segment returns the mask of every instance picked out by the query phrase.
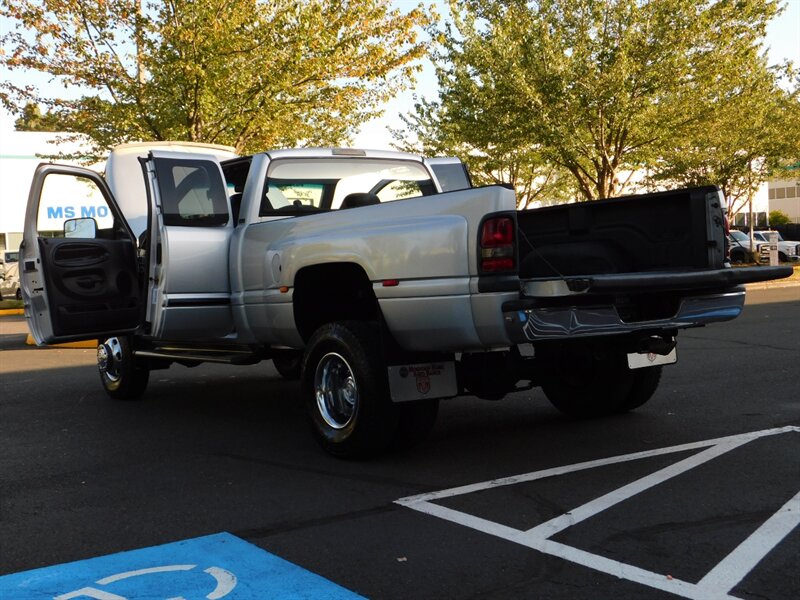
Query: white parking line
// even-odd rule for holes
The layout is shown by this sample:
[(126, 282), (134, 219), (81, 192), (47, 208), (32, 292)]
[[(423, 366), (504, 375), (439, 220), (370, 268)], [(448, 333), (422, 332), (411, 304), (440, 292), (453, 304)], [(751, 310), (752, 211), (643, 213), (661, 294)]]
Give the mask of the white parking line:
[[(668, 574), (659, 574), (560, 543), (548, 539), (554, 535), (648, 489), (757, 439), (788, 433), (800, 433), (800, 427), (791, 426), (742, 434), (580, 463), (403, 498), (396, 501), (400, 505), (525, 546), (529, 548), (627, 580), (696, 600), (736, 598), (728, 594), (752, 569), (800, 523), (800, 492), (796, 495), (696, 584), (677, 579)], [(433, 503), (438, 500), (614, 464), (702, 448), (706, 450), (646, 476), (526, 531), (520, 530)]]
[(535, 540), (539, 539), (543, 540), (551, 537), (569, 527), (594, 516), (605, 510), (653, 487), (745, 444), (751, 440), (740, 440), (726, 442), (713, 446), (702, 452), (692, 456), (615, 490), (575, 509), (566, 514), (541, 524), (525, 532), (525, 539)]
[(451, 488), (439, 491), (424, 493), (400, 499), (395, 502), (404, 505), (425, 501), (430, 501), (467, 494), (504, 486), (517, 484), (579, 471), (599, 467), (653, 457), (711, 447), (719, 444), (741, 440), (750, 441), (772, 435), (778, 435), (790, 432), (800, 432), (800, 427), (792, 426), (785, 427), (724, 437), (634, 453), (584, 462), (571, 465), (551, 468), (540, 471)]
[(701, 588), (707, 589), (711, 593), (729, 592), (776, 546), (796, 527), (800, 524), (800, 492), (797, 494), (713, 569), (696, 585)]

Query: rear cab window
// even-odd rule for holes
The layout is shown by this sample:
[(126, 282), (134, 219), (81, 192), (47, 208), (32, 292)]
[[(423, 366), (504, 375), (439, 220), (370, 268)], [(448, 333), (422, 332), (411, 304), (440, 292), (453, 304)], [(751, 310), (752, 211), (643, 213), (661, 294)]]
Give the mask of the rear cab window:
[(267, 175), (259, 216), (299, 215), (324, 211), (345, 209), (430, 195), (437, 192), (425, 166), (417, 162), (397, 159), (327, 158), (278, 158), (271, 163)]

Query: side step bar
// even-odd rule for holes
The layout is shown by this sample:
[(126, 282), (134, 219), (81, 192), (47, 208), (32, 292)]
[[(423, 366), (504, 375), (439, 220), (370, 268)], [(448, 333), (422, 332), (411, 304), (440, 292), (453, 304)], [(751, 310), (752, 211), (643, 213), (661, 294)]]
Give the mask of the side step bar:
[(152, 349), (143, 349), (135, 350), (133, 354), (137, 357), (167, 360), (181, 363), (198, 364), (207, 362), (237, 365), (249, 365), (256, 364), (267, 358), (263, 353), (246, 350), (189, 348), (173, 347), (159, 347)]

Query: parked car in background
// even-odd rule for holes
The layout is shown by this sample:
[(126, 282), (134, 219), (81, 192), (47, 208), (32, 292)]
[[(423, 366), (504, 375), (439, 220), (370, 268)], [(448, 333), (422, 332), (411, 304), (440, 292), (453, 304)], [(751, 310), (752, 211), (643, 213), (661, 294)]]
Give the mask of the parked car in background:
[(2, 275), (9, 266), (19, 260), (19, 251), (10, 251), (7, 250), (0, 252), (0, 275)]
[(753, 231), (754, 238), (758, 244), (761, 260), (769, 260), (769, 250), (770, 234), (775, 233), (778, 237), (778, 256), (780, 262), (796, 262), (800, 261), (800, 242), (784, 240), (779, 232), (775, 231), (763, 230), (765, 231)]
[[(800, 242), (784, 240), (779, 232), (767, 230), (753, 231), (754, 246), (753, 250), (756, 257), (762, 261), (769, 261), (770, 234), (775, 232), (778, 236), (779, 262), (800, 262)], [(730, 259), (732, 264), (739, 264), (753, 261), (750, 256), (750, 239), (747, 233), (737, 230), (732, 230), (729, 235)]]
[[(730, 252), (730, 259), (732, 264), (740, 264), (749, 262), (753, 262), (750, 250), (750, 240), (747, 234), (738, 230), (731, 230), (728, 237)], [(759, 250), (758, 240), (754, 247), (754, 251), (758, 256)]]
[(0, 296), (3, 298), (13, 298), (17, 300), (22, 300), (19, 279), (19, 262), (13, 262), (13, 263), (6, 265), (5, 273), (0, 273)]

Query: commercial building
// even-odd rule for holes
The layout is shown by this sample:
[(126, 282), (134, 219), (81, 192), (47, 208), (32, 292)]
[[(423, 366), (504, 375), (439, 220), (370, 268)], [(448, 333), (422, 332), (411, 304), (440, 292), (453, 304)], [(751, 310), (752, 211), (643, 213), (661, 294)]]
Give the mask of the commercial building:
[(36, 166), (40, 163), (52, 160), (69, 164), (78, 164), (73, 160), (58, 158), (50, 158), (58, 155), (72, 155), (86, 150), (87, 144), (79, 142), (68, 142), (63, 139), (70, 134), (63, 133), (3, 131), (0, 135), (0, 253), (0, 259), (5, 259), (6, 253), (18, 251), (22, 238), (29, 189)]
[(800, 224), (800, 167), (797, 170), (797, 177), (793, 179), (776, 179), (769, 182), (768, 187), (769, 206), (771, 211), (778, 210), (786, 214), (792, 222)]

